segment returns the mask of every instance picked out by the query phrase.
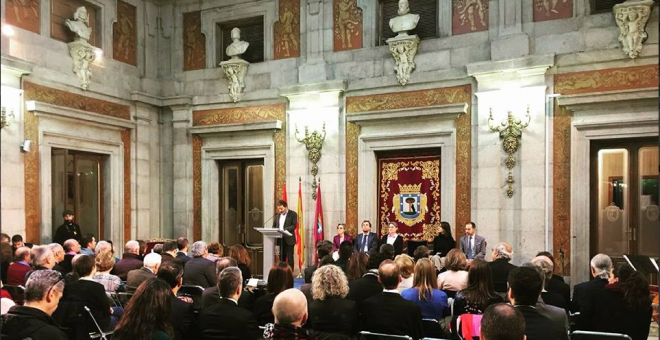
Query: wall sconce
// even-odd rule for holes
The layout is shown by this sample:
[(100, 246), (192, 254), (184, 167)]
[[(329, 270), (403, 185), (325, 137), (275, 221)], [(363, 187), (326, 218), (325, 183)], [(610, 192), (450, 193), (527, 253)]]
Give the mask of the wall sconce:
[(314, 201), (318, 195), (316, 190), (318, 186), (316, 180), (316, 176), (318, 173), (318, 166), (317, 164), (320, 159), (322, 155), (321, 153), (322, 145), (326, 136), (325, 123), (323, 123), (323, 127), (321, 133), (314, 131), (310, 134), (308, 132), (308, 128), (309, 127), (305, 126), (305, 137), (301, 139), (298, 136), (298, 130), (296, 125), (295, 130), (295, 137), (297, 141), (305, 145), (308, 152), (308, 159), (313, 163), (311, 171), (313, 177), (312, 187), (313, 189), (312, 197)]
[(508, 118), (502, 121), (499, 126), (493, 124), (492, 108), (490, 108), (490, 113), (488, 121), (488, 125), (491, 131), (499, 132), (503, 149), (508, 155), (505, 160), (505, 165), (509, 171), (506, 179), (507, 187), (507, 195), (510, 199), (513, 195), (514, 191), (513, 184), (515, 183), (511, 169), (516, 165), (516, 160), (514, 156), (520, 145), (521, 141), (522, 131), (529, 125), (531, 118), (529, 111), (530, 109), (528, 104), (524, 124), (521, 120), (514, 117), (512, 112), (508, 110)]
[(14, 116), (13, 110), (8, 113), (7, 112), (7, 108), (3, 106), (2, 108), (1, 106), (0, 121), (0, 129), (4, 129), (5, 127), (9, 126), (10, 119), (13, 120)]

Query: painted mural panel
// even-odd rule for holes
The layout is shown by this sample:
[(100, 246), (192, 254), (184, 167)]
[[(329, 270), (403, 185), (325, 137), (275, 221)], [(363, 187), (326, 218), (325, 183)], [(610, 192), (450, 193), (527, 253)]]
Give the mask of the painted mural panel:
[(475, 32), (484, 31), (488, 30), (489, 4), (489, 0), (452, 0), (452, 34), (456, 35)]
[(274, 24), (274, 59), (296, 58), (300, 56), (300, 2), (297, 0), (279, 0), (279, 15), (278, 20)]
[(333, 48), (335, 52), (362, 48), (362, 33), (363, 35), (362, 22), (363, 18), (362, 13), (362, 9), (357, 6), (357, 0), (334, 0), (333, 5), (333, 20), (334, 24), (333, 31)]
[(201, 11), (196, 11), (183, 14), (183, 24), (184, 30), (183, 34), (184, 66), (184, 71), (204, 69), (206, 60), (205, 37), (201, 32)]
[(137, 8), (123, 1), (117, 1), (117, 21), (113, 27), (113, 59), (137, 66), (137, 26), (136, 22), (137, 14)]
[(8, 24), (37, 33), (40, 33), (40, 0), (7, 0), (5, 6), (5, 19)]
[(559, 19), (568, 18), (572, 16), (573, 10), (573, 0), (534, 0), (533, 4), (534, 18), (535, 22)]

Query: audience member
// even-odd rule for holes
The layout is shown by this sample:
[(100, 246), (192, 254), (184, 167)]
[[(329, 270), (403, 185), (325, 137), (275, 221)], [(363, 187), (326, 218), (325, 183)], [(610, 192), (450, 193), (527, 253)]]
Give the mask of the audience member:
[(143, 240), (137, 240), (139, 247), (138, 255), (141, 260), (143, 260), (145, 255), (146, 255), (147, 243)]
[[(300, 286), (300, 289), (310, 302), (313, 298), (312, 293), (312, 286), (311, 282), (309, 283), (305, 283)], [(336, 265), (331, 255), (325, 255), (324, 257), (319, 259), (317, 266), (317, 269), (329, 264)], [(319, 243), (321, 242), (323, 241), (319, 241)]]
[[(565, 309), (552, 305), (546, 304), (543, 300), (541, 295), (540, 295), (535, 306), (536, 310), (542, 315), (548, 318), (554, 322), (558, 327), (563, 329), (567, 332), (571, 331), (570, 330), (570, 325), (568, 320), (568, 316)], [(535, 269), (538, 273), (542, 280), (545, 280), (545, 274), (544, 270), (540, 267), (531, 262), (527, 262), (522, 264), (523, 267), (530, 267)]]
[(252, 276), (250, 268), (251, 263), (251, 259), (247, 250), (242, 244), (236, 244), (229, 248), (229, 256), (237, 261), (238, 267), (241, 271), (242, 276), (244, 280), (249, 280)]
[(172, 340), (174, 334), (171, 324), (172, 302), (171, 298), (172, 294), (171, 286), (163, 280), (153, 277), (143, 283), (137, 290), (129, 302), (125, 311), (125, 315), (118, 324), (112, 337), (113, 340)]
[(402, 280), (397, 288), (400, 293), (404, 290), (412, 287), (414, 282), (414, 269), (415, 264), (412, 258), (406, 254), (401, 254), (396, 256), (395, 261), (400, 274), (402, 276)]
[(64, 241), (63, 247), (64, 253), (65, 251), (64, 260), (60, 264), (64, 269), (67, 274), (72, 271), (72, 261), (74, 257), (78, 254), (81, 248), (79, 242), (75, 239), (69, 239)]
[(421, 245), (417, 247), (413, 253), (413, 259), (416, 264), (419, 259), (420, 259), (424, 258), (429, 259), (431, 255), (431, 252), (426, 245)]
[(59, 243), (52, 243), (48, 245), (51, 250), (53, 253), (56, 264), (55, 265), (52, 269), (57, 271), (61, 273), (63, 276), (66, 275), (66, 270), (62, 265), (61, 263), (63, 262), (65, 258), (65, 254), (64, 249)]
[(648, 282), (643, 274), (635, 270), (629, 265), (624, 263), (613, 268), (609, 281), (603, 290), (593, 292), (593, 298), (589, 299), (581, 310), (578, 325), (578, 329), (584, 330), (627, 334), (634, 340), (646, 340), (649, 334), (652, 311)]
[(385, 259), (383, 255), (379, 253), (373, 253), (368, 259), (366, 266), (367, 272), (360, 278), (353, 280), (349, 285), (349, 293), (347, 298), (356, 302), (359, 308), (364, 299), (380, 294), (383, 290), (382, 286), (378, 280), (378, 268)]
[(31, 251), (32, 265), (35, 270), (53, 269), (56, 263), (54, 255), (52, 251), (49, 246), (44, 245), (42, 246), (34, 246)]
[(243, 281), (240, 270), (236, 267), (228, 267), (221, 272), (218, 282), (220, 296), (222, 297), (219, 303), (203, 309), (199, 317), (201, 333), (203, 339), (234, 339), (238, 340), (249, 339), (257, 339), (261, 338), (261, 332), (253, 314), (243, 308), (239, 307), (237, 302), (242, 292), (242, 285)]
[(572, 313), (580, 312), (581, 308), (586, 305), (590, 298), (595, 292), (602, 291), (608, 283), (609, 276), (612, 269), (612, 260), (608, 255), (602, 254), (597, 254), (590, 260), (590, 268), (593, 279), (589, 281), (578, 284), (574, 286), (573, 299), (572, 298), (570, 309)]
[(508, 279), (509, 287), (507, 295), (509, 302), (522, 313), (526, 323), (525, 334), (528, 340), (568, 340), (567, 333), (548, 318), (540, 314), (535, 307), (541, 293), (543, 286), (543, 280), (536, 269), (527, 267), (518, 267), (511, 271)]
[(80, 244), (81, 246), (80, 253), (86, 255), (95, 255), (96, 240), (94, 235), (90, 233), (88, 233), (81, 238)]
[(479, 259), (484, 260), (486, 251), (487, 243), (484, 237), (476, 234), (477, 228), (475, 222), (468, 222), (465, 226), (465, 235), (460, 238), (459, 249), (465, 254), (468, 261), (475, 259)]
[(496, 293), (494, 289), (491, 271), (485, 260), (474, 259), (469, 267), (468, 274), (468, 284), (466, 288), (457, 293), (453, 305), (452, 332), (460, 332), (457, 322), (457, 318), (464, 314), (474, 314), (478, 315), (483, 314), (487, 307), (494, 304), (503, 302), (503, 298)]
[(410, 336), (414, 339), (421, 339), (423, 336), (423, 331), (421, 311), (418, 305), (401, 297), (396, 288), (401, 281), (401, 277), (398, 269), (395, 263), (390, 260), (385, 260), (380, 266), (378, 270), (378, 279), (383, 287), (383, 292), (368, 298), (363, 301), (360, 306), (360, 317), (362, 330), (396, 335), (406, 335)]
[(402, 297), (407, 300), (418, 304), (420, 307), (422, 318), (429, 319), (439, 320), (445, 317), (448, 313), (448, 299), (446, 293), (438, 289), (434, 265), (428, 258), (421, 258), (416, 263), (414, 269), (414, 286), (401, 292)]
[(434, 238), (433, 243), (433, 255), (437, 255), (442, 258), (446, 256), (450, 250), (455, 248), (455, 241), (452, 234), (450, 224), (443, 220), (440, 224), (441, 229), (439, 234)]
[(348, 269), (348, 264), (353, 254), (353, 244), (349, 241), (343, 241), (339, 247), (337, 259), (334, 264), (340, 267), (345, 274)]
[(369, 259), (368, 254), (361, 252), (355, 252), (350, 258), (347, 267), (347, 277), (349, 282), (361, 278), (365, 274), (367, 270), (366, 266)]
[(560, 294), (553, 292), (549, 292), (546, 287), (549, 285), (553, 274), (553, 265), (551, 260), (545, 256), (538, 256), (532, 259), (532, 263), (541, 269), (543, 276), (544, 282), (541, 297), (544, 303), (564, 309), (568, 313), (568, 303)]
[(0, 243), (10, 243), (11, 241), (11, 239), (8, 234), (4, 233), (0, 233)]
[(176, 242), (177, 242), (177, 247), (178, 251), (176, 255), (176, 257), (184, 262), (184, 266), (185, 268), (185, 263), (191, 259), (187, 254), (189, 249), (189, 242), (187, 238), (183, 237), (179, 237)]
[(326, 265), (316, 270), (312, 279), (312, 291), (313, 301), (309, 304), (308, 311), (308, 320), (306, 327), (325, 334), (325, 338), (341, 338), (342, 335), (349, 336), (356, 334), (358, 331), (358, 308), (355, 301), (345, 299), (349, 292), (348, 282), (344, 273), (338, 266), (332, 265)]
[(2, 283), (7, 284), (7, 272), (10, 265), (13, 261), (14, 255), (12, 249), (11, 244), (7, 242), (0, 242), (0, 263), (1, 265), (0, 270), (0, 274)]
[(194, 321), (195, 317), (194, 312), (193, 305), (183, 301), (176, 296), (183, 283), (183, 276), (184, 270), (181, 264), (171, 261), (162, 264), (158, 270), (157, 277), (170, 285), (172, 292), (170, 296), (172, 314), (171, 312), (170, 324), (172, 327), (174, 340), (192, 340), (197, 338), (194, 327)]
[(403, 253), (403, 237), (397, 233), (398, 227), (395, 222), (388, 222), (388, 233), (382, 237), (380, 244), (391, 244), (394, 248), (394, 256), (397, 256)]
[(467, 288), (468, 280), (468, 272), (466, 271), (467, 263), (465, 254), (461, 251), (457, 249), (453, 249), (446, 255), (445, 265), (446, 271), (438, 275), (437, 280), (438, 288), (446, 292), (448, 296), (453, 298), (457, 292)]
[(12, 339), (57, 340), (68, 340), (68, 338), (51, 317), (51, 316), (58, 306), (59, 301), (63, 294), (64, 284), (62, 277), (58, 272), (51, 270), (41, 270), (33, 274), (27, 282), (25, 292), (25, 302), (23, 306), (17, 305), (11, 307), (6, 315), (3, 315), (3, 320), (1, 330), (2, 338)]
[(183, 278), (184, 285), (194, 285), (206, 288), (213, 286), (217, 284), (217, 278), (215, 272), (215, 263), (207, 259), (208, 255), (208, 251), (207, 244), (203, 241), (196, 241), (192, 247), (192, 252), (193, 258), (185, 263), (185, 268)]
[(504, 295), (507, 293), (507, 283), (509, 272), (517, 266), (509, 264), (513, 257), (513, 251), (511, 245), (505, 242), (499, 242), (493, 250), (492, 257), (492, 262), (488, 262), (492, 273), (493, 283), (495, 291)]
[[(139, 243), (134, 240), (130, 240), (125, 244), (124, 251), (122, 258), (119, 262), (115, 265), (112, 273), (117, 276), (124, 281), (127, 281), (127, 276), (130, 271), (142, 268), (143, 266), (143, 260), (139, 256)], [(134, 287), (136, 290), (137, 286)]]
[(4, 289), (3, 283), (1, 281), (0, 284), (0, 297), (0, 315), (4, 315), (7, 314), (10, 308), (16, 305), (10, 293)]
[(143, 267), (136, 269), (131, 270), (127, 275), (126, 288), (129, 293), (135, 292), (142, 283), (150, 278), (155, 277), (157, 273), (161, 263), (161, 256), (154, 253), (146, 255), (143, 263)]
[(306, 323), (308, 316), (307, 300), (302, 292), (296, 289), (287, 289), (277, 296), (274, 302), (273, 309), (273, 313), (275, 317), (275, 323), (266, 325), (266, 328), (263, 334), (264, 339), (275, 340), (289, 340), (293, 339), (298, 340), (316, 339), (309, 333), (311, 332), (301, 327)]
[[(545, 288), (548, 292), (555, 293), (561, 295), (564, 299), (564, 301), (570, 302), (570, 285), (566, 284), (563, 278), (557, 274), (552, 274), (552, 278), (551, 279)], [(542, 251), (536, 254), (536, 256), (546, 256), (552, 262), (553, 268), (553, 273), (554, 273), (554, 268), (556, 268), (556, 265), (554, 257), (550, 252), (545, 251)]]
[(14, 262), (8, 267), (7, 274), (7, 284), (10, 285), (19, 286), (17, 285), (25, 286), (26, 282), (26, 274), (33, 269), (30, 264), (31, 250), (27, 247), (20, 247), (15, 251), (15, 255)]
[(285, 290), (293, 287), (293, 275), (290, 267), (285, 262), (281, 262), (278, 264), (273, 266), (269, 271), (266, 293), (266, 295), (260, 297), (255, 301), (254, 308), (255, 317), (258, 323), (262, 326), (273, 322), (274, 318), (272, 311), (274, 301), (278, 294)]
[(337, 251), (341, 248), (340, 247), (343, 242), (350, 242), (352, 247), (352, 244), (353, 240), (351, 236), (351, 235), (345, 233), (346, 226), (345, 223), (339, 223), (337, 226), (337, 233), (338, 234), (333, 237), (333, 252)]
[(321, 259), (328, 255), (331, 255), (333, 247), (332, 242), (325, 240), (320, 240), (316, 245), (316, 254), (317, 262), (314, 264), (304, 269), (304, 273), (305, 283), (311, 283), (312, 276), (315, 270), (319, 267), (319, 263)]
[(392, 260), (394, 260), (395, 256), (395, 253), (394, 246), (390, 244), (382, 244), (379, 249), (379, 252), (384, 255), (385, 259)]
[(162, 261), (163, 265), (166, 262), (176, 260), (182, 266), (184, 266), (184, 262), (181, 260), (176, 258), (178, 250), (176, 241), (168, 240), (170, 241), (165, 241), (162, 246), (161, 257), (162, 257)]
[(74, 222), (74, 212), (68, 209), (63, 211), (62, 215), (65, 222), (57, 228), (53, 241), (60, 244), (64, 246), (64, 242), (70, 239), (74, 239), (79, 242), (81, 241), (82, 235), (81, 229), (79, 225)]
[(211, 242), (208, 246), (208, 250), (209, 254), (207, 258), (209, 260), (215, 263), (218, 259), (222, 258), (224, 254), (224, 247), (218, 242)]
[(105, 252), (103, 251), (109, 252), (114, 255), (113, 245), (108, 241), (104, 240), (103, 240), (96, 242), (96, 246), (94, 250), (95, 254), (99, 254), (101, 252)]
[(509, 305), (502, 303), (489, 306), (485, 311), (481, 323), (481, 340), (525, 340), (525, 320), (522, 314), (515, 308)]
[(96, 273), (93, 277), (93, 280), (103, 285), (106, 292), (112, 293), (116, 292), (122, 283), (121, 279), (117, 276), (110, 273), (113, 268), (115, 264), (114, 259), (112, 253), (108, 251), (104, 251), (96, 255), (95, 262), (96, 269)]
[(13, 250), (15, 252), (18, 248), (23, 247), (27, 247), (31, 249), (33, 246), (33, 244), (24, 242), (23, 239), (22, 235), (18, 234), (15, 235), (11, 237)]
[(371, 221), (365, 220), (361, 223), (362, 233), (358, 234), (354, 246), (356, 251), (370, 254), (376, 251), (378, 247), (378, 241), (376, 233), (371, 232)]
[(163, 243), (158, 243), (154, 245), (151, 251), (152, 252), (158, 254), (162, 256)]

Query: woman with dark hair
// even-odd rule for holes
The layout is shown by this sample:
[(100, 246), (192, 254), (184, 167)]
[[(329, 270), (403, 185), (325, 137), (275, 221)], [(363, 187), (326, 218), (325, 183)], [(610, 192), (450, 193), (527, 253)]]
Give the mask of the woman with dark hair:
[(112, 337), (115, 340), (171, 340), (173, 337), (173, 332), (170, 324), (171, 304), (171, 299), (172, 293), (171, 286), (163, 280), (158, 278), (150, 278), (139, 286), (134, 295), (131, 299), (126, 309), (126, 315), (119, 323)]
[(649, 333), (652, 309), (648, 282), (644, 275), (636, 271), (626, 263), (613, 268), (609, 281), (604, 290), (595, 292), (582, 309), (577, 329), (586, 330), (627, 334), (634, 340), (647, 340)]
[(224, 247), (218, 242), (210, 242), (208, 246), (208, 251), (209, 253), (207, 259), (213, 262), (215, 262), (219, 259), (223, 257), (224, 253)]
[(244, 281), (249, 279), (252, 277), (250, 268), (249, 267), (251, 263), (251, 259), (246, 248), (240, 244), (236, 244), (229, 248), (229, 257), (233, 258), (238, 263), (238, 267), (241, 271), (242, 276)]
[(268, 323), (274, 323), (274, 316), (272, 312), (273, 303), (277, 295), (286, 289), (293, 288), (293, 274), (290, 266), (285, 262), (280, 262), (279, 264), (272, 266), (269, 272), (266, 295), (260, 297), (255, 301), (254, 310), (255, 317), (260, 326), (264, 326)]
[(476, 259), (471, 262), (468, 272), (468, 283), (467, 287), (456, 294), (453, 306), (452, 331), (457, 332), (456, 323), (457, 317), (463, 314), (482, 314), (489, 305), (503, 302), (502, 297), (495, 292), (493, 282), (491, 270), (486, 261)]
[(430, 319), (439, 320), (443, 318), (447, 312), (448, 302), (447, 294), (438, 289), (435, 273), (435, 268), (432, 262), (427, 258), (421, 258), (416, 263), (414, 269), (414, 280), (413, 287), (405, 290), (400, 295), (405, 299), (413, 302), (419, 305), (423, 319)]
[(335, 262), (335, 265), (339, 266), (346, 274), (348, 263), (353, 255), (353, 244), (349, 241), (343, 241), (339, 248), (338, 254), (338, 258)]
[(147, 244), (146, 241), (142, 240), (137, 240), (137, 241), (139, 245), (139, 253), (138, 255), (141, 260), (143, 260), (146, 255)]
[(345, 233), (346, 226), (345, 223), (339, 223), (337, 226), (337, 233), (338, 234), (333, 237), (333, 252), (335, 252), (339, 250), (342, 243), (347, 241), (352, 243), (353, 241), (351, 235)]
[(433, 255), (437, 255), (442, 258), (446, 256), (450, 250), (455, 248), (456, 243), (452, 235), (450, 223), (443, 221), (440, 224), (440, 233), (434, 238), (433, 243)]
[(347, 267), (347, 278), (349, 282), (360, 278), (367, 272), (366, 265), (369, 257), (366, 253), (362, 252), (357, 252), (353, 254), (349, 260)]

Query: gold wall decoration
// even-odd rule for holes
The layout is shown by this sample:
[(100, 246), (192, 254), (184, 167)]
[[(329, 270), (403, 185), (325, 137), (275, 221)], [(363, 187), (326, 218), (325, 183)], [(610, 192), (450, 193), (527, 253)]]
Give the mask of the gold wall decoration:
[(124, 158), (124, 172), (123, 176), (124, 194), (124, 219), (123, 232), (125, 241), (131, 240), (131, 226), (132, 206), (131, 202), (132, 197), (131, 182), (131, 132), (130, 128), (125, 130), (121, 131), (121, 139), (123, 144)]
[(135, 66), (137, 66), (137, 26), (136, 22), (137, 14), (137, 8), (134, 6), (123, 1), (119, 0), (117, 3), (117, 21), (113, 25), (113, 59)]
[(554, 76), (554, 90), (556, 94), (566, 95), (623, 90), (641, 88), (658, 88), (659, 72), (658, 63), (650, 65), (607, 69), (559, 74)]
[[(39, 195), (40, 191), (39, 183), (40, 155), (38, 147), (33, 147), (30, 152), (24, 153), (24, 159), (25, 169), (24, 173), (25, 189), (25, 214), (26, 242), (35, 243), (41, 243), (40, 236), (40, 199)], [(24, 110), (24, 139), (31, 140), (35, 146), (39, 145), (38, 118), (33, 112)], [(33, 100), (26, 91), (25, 100)]]
[(457, 35), (461, 34), (488, 30), (489, 14), (489, 0), (452, 0), (452, 34)]
[(529, 125), (531, 118), (528, 105), (525, 118), (526, 118), (526, 122), (522, 122), (520, 119), (516, 119), (511, 111), (508, 111), (507, 119), (503, 120), (499, 126), (493, 124), (492, 107), (489, 114), (488, 125), (491, 131), (498, 132), (502, 141), (502, 148), (507, 154), (505, 161), (505, 165), (509, 172), (506, 180), (507, 186), (506, 194), (509, 198), (513, 197), (514, 191), (513, 185), (515, 182), (512, 174), (512, 170), (516, 163), (516, 160), (514, 156), (520, 146), (522, 131)]
[(310, 134), (309, 134), (307, 125), (305, 128), (305, 137), (301, 139), (298, 136), (298, 130), (296, 125), (295, 130), (295, 137), (298, 142), (305, 145), (308, 152), (308, 159), (312, 162), (312, 166), (311, 173), (313, 177), (312, 188), (312, 199), (316, 201), (317, 194), (316, 190), (318, 186), (316, 181), (316, 177), (318, 173), (318, 166), (317, 164), (322, 156), (321, 149), (326, 136), (325, 123), (323, 125), (322, 132), (314, 131)]
[(555, 273), (565, 276), (570, 272), (570, 251), (571, 187), (570, 179), (571, 173), (570, 161), (571, 155), (571, 116), (570, 111), (558, 105), (556, 99), (554, 103), (553, 132), (553, 248), (553, 254), (558, 264), (555, 268)]
[(279, 0), (279, 15), (278, 20), (274, 24), (274, 60), (289, 58), (300, 57), (300, 0)]
[(202, 202), (202, 180), (201, 157), (201, 149), (203, 145), (203, 139), (198, 135), (192, 135), (192, 141), (193, 151), (192, 155), (193, 167), (193, 239), (196, 241), (201, 240), (201, 230), (202, 208), (201, 206)]
[(333, 0), (333, 48), (335, 52), (362, 48), (362, 38), (363, 30), (362, 26), (363, 20), (362, 9), (357, 4), (357, 0)]
[[(347, 115), (371, 111), (387, 110), (420, 107), (449, 104), (468, 103), (468, 112), (471, 112), (471, 85), (461, 85), (452, 87), (379, 94), (375, 95), (355, 96), (346, 98), (346, 109)], [(456, 202), (455, 221), (456, 225), (463, 225), (471, 220), (471, 113), (459, 117), (456, 121)], [(358, 225), (358, 188), (358, 144), (360, 129), (358, 125), (348, 122), (346, 126), (346, 201), (347, 231), (353, 235)], [(460, 237), (463, 232), (463, 228), (455, 228), (456, 237)]]

